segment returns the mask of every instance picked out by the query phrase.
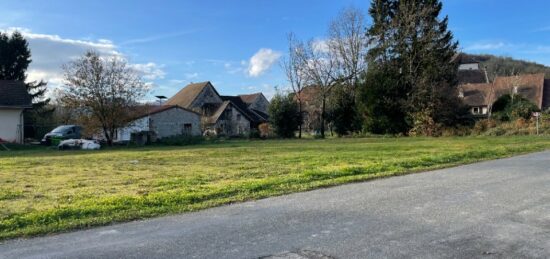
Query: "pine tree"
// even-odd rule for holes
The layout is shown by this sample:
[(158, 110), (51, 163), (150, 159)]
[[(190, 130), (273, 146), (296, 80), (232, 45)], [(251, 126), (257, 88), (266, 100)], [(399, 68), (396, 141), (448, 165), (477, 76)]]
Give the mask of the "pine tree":
[(44, 97), (46, 92), (47, 83), (43, 81), (26, 82), (27, 79), (27, 75), (26, 73), (29, 65), (33, 61), (31, 60), (31, 52), (27, 41), (22, 34), (16, 31), (10, 35), (0, 32), (0, 80), (16, 80), (26, 82), (26, 85), (27, 90), (32, 97), (33, 107), (32, 111), (29, 111), (26, 113), (29, 118), (27, 118), (33, 120), (44, 115), (44, 114), (51, 113), (52, 110), (45, 107), (49, 104), (50, 99)]
[[(457, 70), (456, 64), (451, 61), (457, 50), (458, 42), (454, 41), (452, 33), (447, 29), (448, 17), (439, 18), (442, 7), (440, 0), (374, 0), (369, 11), (373, 19), (373, 23), (368, 32), (371, 39), (371, 48), (368, 54), (369, 64), (378, 68), (376, 72), (384, 71), (392, 74), (387, 76), (395, 79), (395, 91), (386, 91), (393, 94), (384, 96), (393, 103), (401, 104), (401, 111), (406, 115), (409, 127), (415, 127), (419, 124), (440, 125), (453, 125), (459, 116), (456, 112), (460, 103), (455, 90)], [(431, 128), (421, 134), (431, 135), (435, 129)], [(374, 86), (368, 85), (364, 87), (383, 87), (374, 82)]]
[(439, 15), (442, 9), (442, 3), (438, 0), (402, 0), (399, 5), (396, 17), (400, 17), (397, 21), (397, 47), (398, 55), (401, 59), (401, 70), (404, 74), (405, 84), (409, 85), (411, 91), (408, 101), (409, 117), (414, 118), (416, 114), (428, 114), (428, 117), (436, 123), (448, 125), (454, 123), (454, 116), (448, 112), (449, 108), (453, 111), (459, 103), (455, 88), (457, 81), (457, 63), (451, 62), (458, 49), (458, 42), (454, 41), (452, 33), (447, 29), (448, 17), (439, 20)]

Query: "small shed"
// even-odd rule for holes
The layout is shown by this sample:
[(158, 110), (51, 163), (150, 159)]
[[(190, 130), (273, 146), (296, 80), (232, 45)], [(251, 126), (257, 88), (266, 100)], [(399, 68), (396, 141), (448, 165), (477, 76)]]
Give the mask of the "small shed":
[(0, 140), (15, 143), (23, 143), (23, 127), (24, 123), (23, 110), (32, 108), (32, 98), (28, 93), (25, 85), (22, 81), (4, 80), (0, 80)]

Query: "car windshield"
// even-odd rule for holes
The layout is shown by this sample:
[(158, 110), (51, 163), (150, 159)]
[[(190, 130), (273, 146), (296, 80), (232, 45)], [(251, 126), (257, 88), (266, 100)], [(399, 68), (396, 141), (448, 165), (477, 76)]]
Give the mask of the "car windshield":
[(65, 132), (73, 127), (74, 126), (64, 125), (58, 127), (53, 130), (52, 129), (52, 133), (61, 133)]

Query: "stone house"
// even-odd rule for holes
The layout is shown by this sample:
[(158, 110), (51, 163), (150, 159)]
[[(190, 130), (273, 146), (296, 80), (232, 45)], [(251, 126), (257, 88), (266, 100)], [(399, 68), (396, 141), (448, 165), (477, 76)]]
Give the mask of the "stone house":
[(186, 86), (177, 93), (166, 102), (167, 105), (176, 105), (196, 112), (201, 115), (202, 127), (202, 131), (214, 131), (220, 135), (234, 136), (241, 135), (248, 135), (252, 130), (257, 129), (260, 124), (268, 121), (267, 110), (269, 102), (263, 94), (259, 93), (247, 95), (231, 96), (221, 96), (210, 82), (202, 82), (200, 83), (193, 83)]
[(490, 108), (495, 101), (502, 96), (508, 94), (517, 94), (529, 100), (536, 105), (539, 109), (544, 110), (550, 107), (550, 80), (545, 79), (545, 74), (529, 74), (505, 77), (496, 77), (493, 83), (462, 84), (458, 86), (459, 96), (465, 104), (469, 106), (471, 112), (474, 117), (488, 117)]
[(32, 108), (32, 98), (27, 92), (25, 84), (20, 81), (4, 80), (0, 80), (0, 140), (15, 143), (23, 143), (24, 134), (23, 130), (24, 122), (24, 118), (23, 114), (24, 110)]
[(545, 79), (545, 74), (528, 74), (504, 77), (497, 77), (491, 82), (490, 82), (485, 69), (480, 66), (480, 62), (485, 61), (477, 59), (483, 57), (474, 57), (460, 52), (453, 60), (458, 63), (458, 95), (469, 108), (473, 117), (482, 118), (488, 117), (493, 103), (502, 96), (508, 94), (518, 94), (536, 104), (538, 108), (543, 110), (550, 107), (550, 80)]
[(160, 139), (166, 137), (183, 135), (188, 136), (199, 136), (202, 134), (201, 127), (201, 115), (195, 112), (175, 105), (165, 105), (163, 106), (158, 106), (148, 107), (147, 111), (142, 115), (137, 117), (124, 128), (117, 129), (116, 136), (116, 141), (128, 141), (132, 139), (132, 134), (141, 133), (147, 134), (152, 133), (156, 138)]

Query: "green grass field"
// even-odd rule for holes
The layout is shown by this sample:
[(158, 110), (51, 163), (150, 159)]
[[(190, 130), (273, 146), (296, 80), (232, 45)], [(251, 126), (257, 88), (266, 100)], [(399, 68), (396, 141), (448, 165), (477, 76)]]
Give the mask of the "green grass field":
[(185, 147), (152, 147), (95, 151), (71, 151), (39, 150), (0, 152), (0, 239), (28, 236), (57, 232), (180, 212), (192, 211), (219, 205), (346, 183), (414, 172), (503, 157), (550, 148), (550, 137), (469, 137), (465, 138), (375, 138), (304, 140), (233, 141), (217, 144), (208, 144)]

